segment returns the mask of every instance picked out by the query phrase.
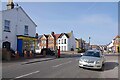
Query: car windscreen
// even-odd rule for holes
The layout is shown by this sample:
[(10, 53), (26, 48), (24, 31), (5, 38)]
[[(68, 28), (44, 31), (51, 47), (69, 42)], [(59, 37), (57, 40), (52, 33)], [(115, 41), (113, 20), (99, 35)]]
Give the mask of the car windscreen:
[(87, 51), (84, 55), (83, 53), (83, 56), (89, 56), (96, 57), (100, 57), (100, 52)]

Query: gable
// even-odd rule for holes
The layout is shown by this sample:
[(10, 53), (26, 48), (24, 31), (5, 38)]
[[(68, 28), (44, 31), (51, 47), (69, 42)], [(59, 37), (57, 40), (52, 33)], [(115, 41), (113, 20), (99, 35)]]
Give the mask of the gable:
[(65, 34), (60, 38), (67, 39), (68, 39), (68, 38)]
[(42, 35), (43, 36), (39, 39), (43, 40), (41, 39), (48, 39), (44, 36), (46, 35)]
[(50, 36), (49, 34), (48, 39), (54, 39), (54, 38), (51, 34)]
[[(37, 26), (34, 21), (29, 17), (31, 16), (27, 16), (29, 15), (24, 11), (22, 7), (20, 6), (21, 7), (17, 7), (12, 9), (4, 10), (0, 11), (1, 12), (9, 12), (18, 11), (16, 12), (19, 16), (20, 17), (22, 15), (20, 13), (25, 14), (23, 15), (25, 15), (24, 18), (26, 16), (30, 21), (33, 25), (37, 27)], [(19, 14), (18, 12), (19, 12), (20, 12)]]
[(65, 35), (68, 39), (70, 37), (65, 33), (61, 33), (59, 37), (60, 38), (61, 38)]
[(56, 40), (59, 38), (60, 34), (55, 34)]
[(23, 13), (24, 14), (25, 14), (28, 19), (37, 27), (37, 26), (34, 21), (29, 17), (31, 16), (27, 16), (29, 15), (24, 11), (22, 7), (17, 8), (20, 9)]

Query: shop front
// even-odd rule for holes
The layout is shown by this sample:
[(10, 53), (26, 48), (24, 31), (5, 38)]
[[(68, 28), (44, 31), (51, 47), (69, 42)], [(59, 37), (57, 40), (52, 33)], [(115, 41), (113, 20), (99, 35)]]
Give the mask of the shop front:
[(37, 39), (34, 37), (27, 36), (19, 35), (17, 37), (17, 50), (20, 56), (23, 57), (24, 55), (24, 53), (23, 55), (24, 51), (28, 51), (29, 52), (30, 51), (35, 52), (35, 51), (37, 44)]

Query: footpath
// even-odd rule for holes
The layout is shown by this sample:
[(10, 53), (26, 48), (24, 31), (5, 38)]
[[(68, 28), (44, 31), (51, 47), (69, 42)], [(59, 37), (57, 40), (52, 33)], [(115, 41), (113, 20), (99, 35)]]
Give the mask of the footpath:
[(105, 56), (120, 56), (120, 53), (104, 53)]
[(46, 57), (42, 57), (32, 58), (26, 58), (28, 59), (23, 58), (17, 59), (13, 59), (9, 61), (7, 61), (3, 60), (2, 63), (2, 67), (7, 66), (15, 65), (22, 64), (22, 65), (27, 64), (38, 62), (47, 61), (56, 59), (56, 57), (55, 56), (51, 56), (47, 55)]

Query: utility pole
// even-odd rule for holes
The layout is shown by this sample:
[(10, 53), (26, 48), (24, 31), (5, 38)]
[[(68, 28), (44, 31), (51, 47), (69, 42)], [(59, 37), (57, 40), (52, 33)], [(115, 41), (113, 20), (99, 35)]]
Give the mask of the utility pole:
[(90, 41), (91, 37), (89, 37), (89, 48), (91, 49)]

